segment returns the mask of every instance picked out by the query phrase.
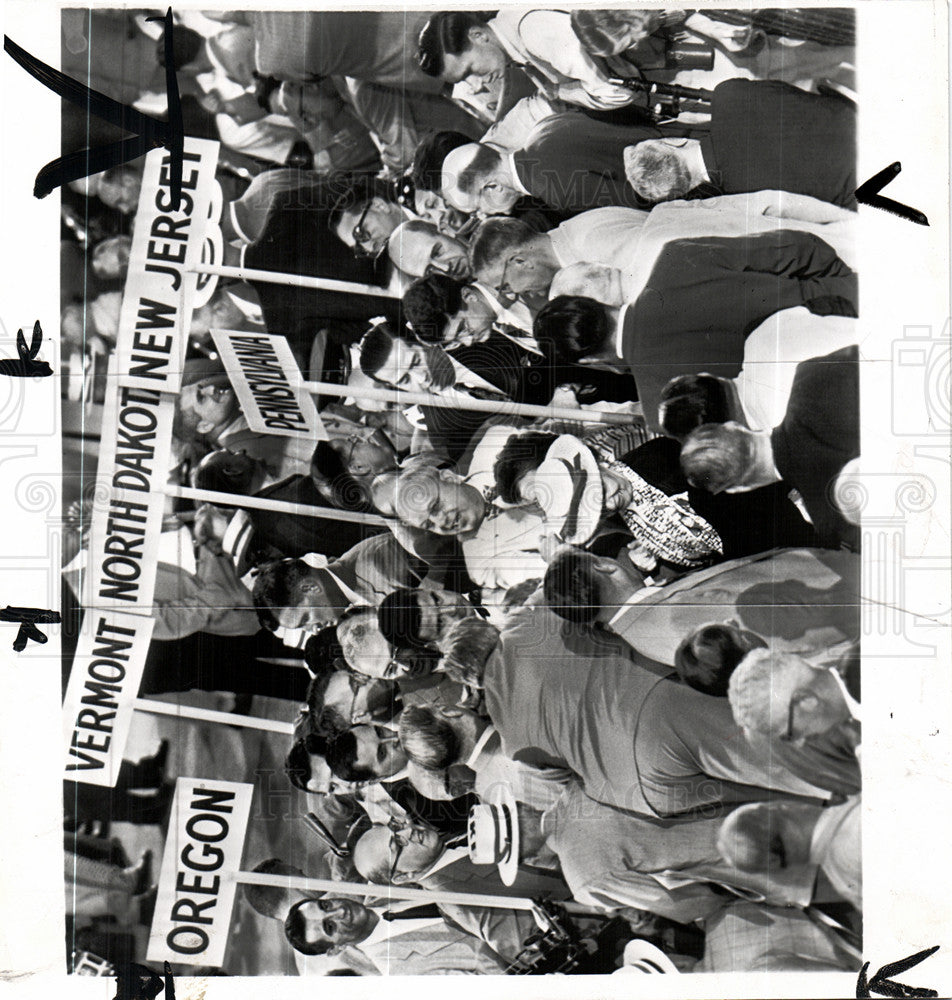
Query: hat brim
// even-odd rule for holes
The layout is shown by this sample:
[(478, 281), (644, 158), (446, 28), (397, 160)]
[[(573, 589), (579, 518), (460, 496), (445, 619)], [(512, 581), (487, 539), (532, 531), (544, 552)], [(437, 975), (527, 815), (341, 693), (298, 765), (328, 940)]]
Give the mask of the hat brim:
[(591, 450), (573, 435), (561, 435), (548, 449), (545, 459), (533, 475), (527, 494), (541, 506), (544, 512), (548, 530), (553, 530), (565, 544), (582, 545), (592, 537), (602, 516), (604, 497), (600, 470)]
[(506, 825), (507, 844), (508, 848), (505, 857), (497, 863), (500, 879), (505, 886), (513, 885), (518, 874), (520, 850), (520, 835), (516, 800), (508, 784), (497, 783), (489, 790), (486, 801), (499, 807)]

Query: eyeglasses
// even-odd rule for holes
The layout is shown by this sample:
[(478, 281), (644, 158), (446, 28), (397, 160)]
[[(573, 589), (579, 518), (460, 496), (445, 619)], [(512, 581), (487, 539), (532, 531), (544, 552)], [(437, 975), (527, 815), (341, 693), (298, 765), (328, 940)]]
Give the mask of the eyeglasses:
[(390, 819), (387, 825), (391, 832), (388, 848), (392, 859), (388, 875), (388, 881), (392, 881), (396, 873), (403, 852), (410, 842), (411, 831), (401, 825), (396, 820)]
[(500, 298), (510, 303), (515, 301), (518, 297), (518, 293), (515, 293), (507, 289), (507, 281), (509, 266), (512, 261), (512, 257), (507, 257), (499, 282), (494, 289)]
[[(372, 242), (372, 236), (362, 227), (373, 204), (374, 199), (370, 198), (365, 206), (352, 232), (352, 237), (354, 241), (354, 257), (376, 259), (382, 254), (387, 242), (381, 243), (379, 247), (375, 247)], [(363, 245), (368, 242), (371, 244), (370, 249)]]

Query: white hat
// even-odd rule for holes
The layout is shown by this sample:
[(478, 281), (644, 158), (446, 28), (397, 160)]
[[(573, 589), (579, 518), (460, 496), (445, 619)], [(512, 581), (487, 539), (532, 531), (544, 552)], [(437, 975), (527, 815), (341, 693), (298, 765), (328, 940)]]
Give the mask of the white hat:
[(547, 528), (559, 534), (566, 544), (582, 545), (591, 538), (601, 518), (604, 498), (600, 470), (590, 449), (573, 435), (561, 435), (548, 449), (545, 459), (521, 490), (524, 498), (537, 502), (544, 512)]
[(516, 801), (508, 784), (496, 783), (489, 790), (483, 803), (471, 808), (467, 831), (469, 855), (473, 864), (496, 864), (503, 884), (509, 886), (513, 884), (518, 873), (520, 840)]
[(640, 939), (634, 939), (626, 945), (623, 955), (623, 965), (613, 974), (638, 973), (647, 974), (670, 973), (678, 973), (678, 969), (664, 952), (646, 940)]

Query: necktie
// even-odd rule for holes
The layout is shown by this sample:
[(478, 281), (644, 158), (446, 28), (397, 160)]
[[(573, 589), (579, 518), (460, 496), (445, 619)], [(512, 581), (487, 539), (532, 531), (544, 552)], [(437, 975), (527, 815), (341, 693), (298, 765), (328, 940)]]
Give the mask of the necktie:
[(439, 910), (435, 904), (425, 904), (420, 906), (414, 907), (398, 912), (386, 911), (380, 915), (383, 919), (390, 922), (405, 919), (414, 919), (435, 918), (440, 916)]

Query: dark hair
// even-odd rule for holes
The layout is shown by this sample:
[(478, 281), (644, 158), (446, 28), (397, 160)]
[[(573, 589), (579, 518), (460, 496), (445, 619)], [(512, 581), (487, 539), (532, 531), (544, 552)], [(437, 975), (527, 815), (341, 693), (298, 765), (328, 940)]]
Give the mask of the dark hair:
[[(205, 39), (196, 31), (180, 24), (176, 24), (173, 33), (172, 47), (173, 69), (180, 70), (196, 59), (205, 43)], [(160, 67), (166, 68), (165, 35), (164, 30), (162, 35), (156, 42), (156, 59)]]
[(343, 658), (343, 651), (336, 633), (336, 623), (324, 627), (314, 634), (309, 636), (304, 647), (304, 659), (315, 680), (321, 677), (330, 677), (332, 673), (340, 668), (335, 661)]
[(534, 471), (541, 465), (549, 448), (558, 439), (558, 435), (541, 431), (530, 430), (510, 435), (497, 457), (493, 469), (495, 484), (500, 497), (506, 503), (519, 504), (525, 501), (518, 491), (518, 482), (526, 473)]
[(319, 751), (309, 749), (315, 744), (306, 737), (294, 742), (285, 759), (285, 772), (291, 784), (302, 791), (307, 791), (307, 785), (311, 776), (310, 753)]
[[(246, 496), (250, 495), (252, 482), (254, 474), (255, 460), (243, 455), (236, 455), (223, 448), (209, 453), (202, 459), (194, 473), (194, 488)], [(248, 471), (238, 472), (227, 467), (243, 460), (251, 464)]]
[[(309, 667), (317, 671), (308, 687), (305, 699), (308, 707), (309, 724), (316, 740), (326, 741), (349, 727), (351, 720), (343, 718), (336, 708), (325, 704), (326, 692), (333, 674), (339, 670), (346, 670), (342, 650), (336, 638), (336, 627), (332, 625), (326, 627), (314, 636), (309, 637), (305, 650), (305, 659)], [(323, 744), (319, 751), (312, 750), (309, 744), (309, 750), (323, 754), (327, 749)]]
[(312, 479), (319, 484), (324, 483), (330, 492), (330, 498), (334, 505), (341, 509), (356, 511), (371, 511), (370, 502), (366, 491), (347, 469), (341, 456), (329, 441), (318, 441), (312, 456), (310, 465)]
[(273, 632), (280, 626), (275, 611), (297, 606), (300, 600), (302, 586), (312, 574), (311, 568), (300, 559), (283, 559), (265, 562), (257, 568), (253, 588), (253, 599), (260, 623), (266, 629)]
[(375, 381), (381, 381), (376, 377), (377, 373), (387, 360), (396, 337), (386, 324), (380, 324), (367, 331), (360, 343), (360, 367), (364, 374)]
[(370, 769), (357, 767), (356, 762), (358, 750), (356, 737), (351, 729), (337, 735), (327, 748), (325, 758), (332, 773), (341, 780), (350, 782), (373, 781), (378, 776)]
[(405, 292), (402, 302), (404, 316), (417, 339), (424, 344), (442, 346), (445, 332), (450, 319), (462, 308), (463, 302), (462, 296), (463, 284), (444, 274), (433, 274), (414, 281)]
[(271, 76), (263, 76), (253, 70), (254, 84), (254, 97), (259, 106), (268, 113), (272, 113), (272, 109), (270, 105), (270, 100), (273, 94), (280, 89), (283, 81)]
[(419, 634), (422, 619), (417, 592), (411, 589), (401, 588), (392, 592), (385, 597), (378, 611), (378, 626), (385, 639), (394, 647), (421, 647), (427, 645), (421, 638)]
[(443, 162), (451, 151), (474, 141), (463, 133), (455, 131), (441, 131), (427, 134), (415, 149), (410, 175), (416, 190), (422, 190), (436, 193), (440, 193)]
[(470, 46), (468, 35), (471, 28), (481, 26), (486, 22), (476, 14), (468, 11), (438, 12), (430, 17), (421, 31), (418, 42), (417, 62), (424, 74), (433, 77), (441, 77), (444, 71), (444, 55), (459, 55)]
[(480, 223), (473, 236), (470, 249), (470, 260), (474, 273), (478, 273), (493, 263), (504, 254), (524, 245), (538, 234), (522, 220), (509, 217), (491, 217)]
[(602, 608), (601, 590), (594, 567), (596, 556), (575, 547), (561, 551), (548, 566), (543, 581), (543, 594), (545, 602), (557, 616), (577, 624), (593, 624)]
[(472, 194), (474, 189), (483, 176), (497, 166), (502, 158), (502, 154), (494, 148), (478, 142), (477, 150), (469, 164), (458, 174), (456, 181), (457, 187), (466, 194)]
[(674, 377), (661, 389), (661, 428), (668, 436), (679, 439), (685, 437), (695, 428), (703, 424), (723, 424), (731, 419), (729, 395), (725, 386), (716, 376), (701, 374), (691, 374)]
[(570, 363), (576, 363), (583, 358), (603, 348), (610, 331), (610, 323), (606, 307), (601, 303), (588, 297), (561, 295), (546, 303), (535, 318), (533, 326), (533, 334), (540, 343), (548, 342), (552, 344), (558, 358)]
[[(244, 884), (243, 889), (246, 899), (255, 911), (264, 916), (274, 918), (276, 910), (287, 896), (288, 890), (280, 886), (273, 886)], [(294, 866), (288, 864), (278, 858), (271, 858), (261, 862), (253, 868), (253, 873), (272, 874), (290, 876), (299, 876), (304, 873)], [(315, 897), (321, 893), (314, 893)]]
[(700, 692), (717, 697), (727, 697), (729, 679), (736, 667), (750, 650), (745, 646), (738, 643), (736, 630), (725, 624), (711, 624), (699, 628), (679, 645), (675, 655), (675, 667), (680, 677), (687, 685)]
[(303, 954), (311, 956), (326, 954), (335, 945), (324, 937), (316, 942), (309, 942), (306, 938), (306, 920), (301, 912), (302, 907), (313, 901), (305, 899), (298, 902), (292, 906), (285, 921), (284, 929), (287, 941), (295, 950)]

